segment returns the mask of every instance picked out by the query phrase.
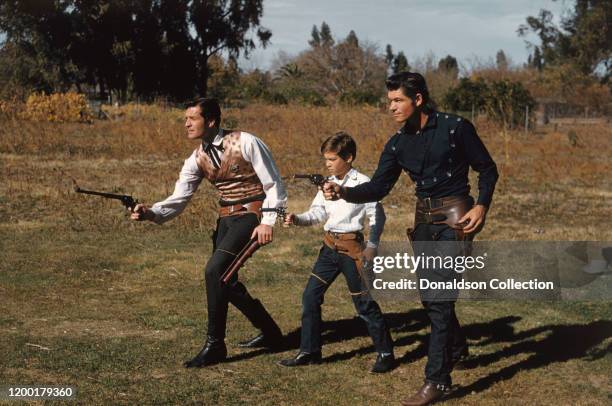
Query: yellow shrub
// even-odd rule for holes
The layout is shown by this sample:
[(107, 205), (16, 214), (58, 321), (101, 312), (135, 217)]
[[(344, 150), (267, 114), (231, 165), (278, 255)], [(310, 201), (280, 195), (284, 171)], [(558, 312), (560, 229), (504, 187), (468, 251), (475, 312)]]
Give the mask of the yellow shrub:
[(42, 93), (35, 93), (30, 95), (26, 102), (25, 110), (21, 116), (26, 119), (42, 121), (57, 122), (90, 122), (93, 117), (85, 95), (71, 92), (67, 93), (55, 93), (50, 95), (46, 95)]

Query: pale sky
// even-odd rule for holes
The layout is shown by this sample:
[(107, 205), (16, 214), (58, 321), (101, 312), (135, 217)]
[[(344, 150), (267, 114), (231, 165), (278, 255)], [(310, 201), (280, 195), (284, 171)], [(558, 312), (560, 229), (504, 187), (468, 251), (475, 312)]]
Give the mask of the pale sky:
[(464, 64), (477, 57), (482, 59), (493, 58), (500, 48), (516, 63), (527, 61), (528, 52), (523, 38), (518, 37), (516, 31), (529, 15), (536, 16), (542, 7), (552, 11), (557, 22), (563, 10), (573, 7), (574, 2), (569, 0), (356, 0), (264, 0), (262, 25), (272, 31), (271, 43), (267, 48), (254, 51), (250, 59), (240, 61), (244, 69), (268, 68), (280, 50), (294, 55), (307, 48), (312, 26), (327, 22), (335, 38), (344, 38), (353, 28), (359, 39), (377, 43), (383, 52), (387, 43), (392, 45), (394, 52), (404, 51), (410, 62), (432, 51), (438, 58), (451, 54)]

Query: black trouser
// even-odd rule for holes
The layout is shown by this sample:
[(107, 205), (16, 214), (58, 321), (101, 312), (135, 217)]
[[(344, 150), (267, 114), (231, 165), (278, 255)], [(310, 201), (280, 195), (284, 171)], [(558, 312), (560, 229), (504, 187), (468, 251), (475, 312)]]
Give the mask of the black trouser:
[(219, 340), (223, 340), (225, 335), (228, 306), (228, 302), (233, 304), (237, 309), (241, 311), (254, 326), (266, 333), (275, 334), (280, 332), (276, 324), (259, 300), (252, 298), (243, 284), (238, 281), (238, 273), (234, 274), (228, 285), (220, 281), (221, 276), (249, 240), (255, 227), (260, 224), (255, 214), (240, 215), (223, 217), (217, 221), (217, 227), (213, 235), (213, 252), (206, 266), (205, 276), (208, 311), (208, 335)]
[(324, 295), (326, 291), (340, 273), (344, 275), (355, 307), (360, 318), (365, 321), (377, 353), (393, 353), (393, 344), (385, 321), (379, 306), (372, 298), (367, 290), (367, 286), (362, 280), (354, 260), (347, 255), (339, 253), (325, 245), (321, 249), (313, 270), (303, 293), (302, 301), (303, 305), (301, 338), (300, 351), (312, 353), (321, 351), (321, 306), (324, 300)]
[[(455, 303), (456, 293), (452, 291), (420, 291), (423, 305), (431, 322), (431, 330), (428, 353), (428, 358), (425, 370), (426, 381), (446, 385), (451, 385), (451, 372), (454, 361), (467, 354), (468, 348), (466, 338), (461, 329), (455, 313)], [(446, 225), (419, 224), (413, 232), (412, 237), (416, 256), (422, 251), (425, 255), (440, 256), (444, 257), (462, 255), (464, 244), (452, 244), (457, 239), (455, 231)], [(418, 277), (439, 281), (449, 281), (460, 276), (453, 270), (419, 270), (417, 272)], [(437, 240), (442, 244), (431, 244)]]

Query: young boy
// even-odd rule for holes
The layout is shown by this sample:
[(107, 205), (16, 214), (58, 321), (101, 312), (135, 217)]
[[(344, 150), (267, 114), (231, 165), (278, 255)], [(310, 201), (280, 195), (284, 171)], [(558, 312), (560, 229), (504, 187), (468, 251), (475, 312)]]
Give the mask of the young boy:
[[(290, 367), (317, 363), (321, 362), (321, 308), (326, 290), (340, 273), (344, 274), (355, 307), (360, 317), (365, 321), (378, 356), (371, 372), (382, 373), (390, 371), (395, 365), (392, 340), (379, 306), (371, 297), (360, 274), (362, 257), (371, 262), (376, 253), (376, 248), (385, 223), (385, 216), (381, 203), (352, 204), (342, 200), (333, 201), (325, 200), (322, 191), (319, 191), (307, 212), (297, 215), (290, 212), (285, 219), (285, 223), (301, 226), (307, 226), (317, 224), (326, 220), (324, 227), (325, 232), (324, 243), (303, 294), (303, 307), (300, 352), (293, 358), (280, 361), (279, 365)], [(351, 166), (356, 156), (356, 144), (350, 135), (340, 132), (326, 139), (320, 148), (330, 175), (329, 181), (345, 186), (355, 186), (368, 181), (368, 177), (360, 173)], [(365, 216), (369, 221), (369, 240), (364, 247), (363, 230)]]

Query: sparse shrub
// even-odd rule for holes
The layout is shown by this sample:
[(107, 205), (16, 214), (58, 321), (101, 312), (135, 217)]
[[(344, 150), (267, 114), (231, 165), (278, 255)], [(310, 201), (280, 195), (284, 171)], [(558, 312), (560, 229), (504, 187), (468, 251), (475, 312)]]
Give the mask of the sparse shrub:
[(361, 90), (357, 89), (352, 91), (345, 93), (340, 96), (340, 102), (349, 105), (361, 105), (365, 104), (372, 105), (376, 105), (380, 103), (381, 99), (381, 93), (378, 89), (366, 90)]
[(275, 105), (284, 105), (288, 103), (288, 101), (286, 97), (282, 94), (279, 92), (273, 91), (271, 92), (265, 92), (262, 97), (265, 102)]
[(579, 143), (579, 139), (577, 134), (576, 131), (572, 130), (571, 130), (567, 133), (567, 137), (569, 142), (572, 147), (577, 147)]
[(163, 104), (152, 104), (128, 103), (121, 105), (102, 105), (100, 109), (104, 112), (105, 116), (112, 120), (123, 120), (121, 119), (134, 120), (159, 121), (168, 119), (182, 121), (184, 112), (184, 109), (173, 108)]

